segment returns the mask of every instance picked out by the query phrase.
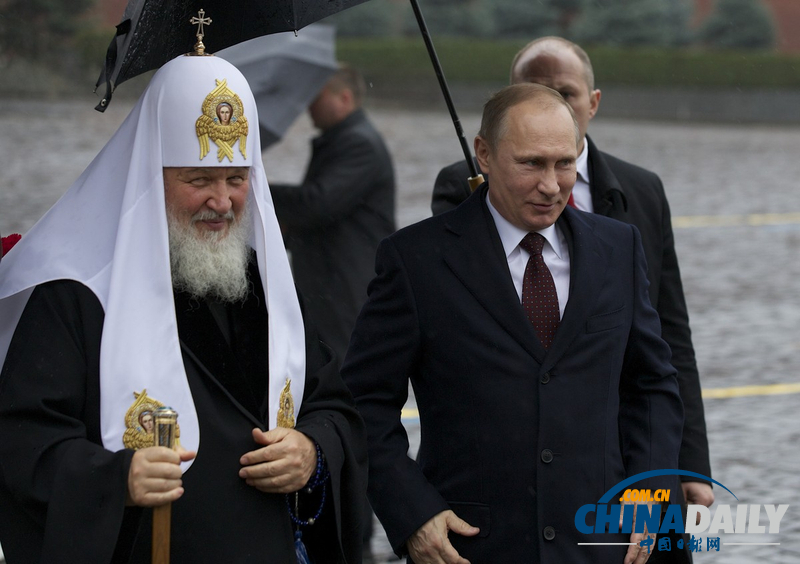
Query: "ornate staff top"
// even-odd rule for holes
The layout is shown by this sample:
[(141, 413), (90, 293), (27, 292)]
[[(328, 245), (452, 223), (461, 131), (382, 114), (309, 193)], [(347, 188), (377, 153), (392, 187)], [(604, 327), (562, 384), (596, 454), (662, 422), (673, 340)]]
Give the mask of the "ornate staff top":
[(199, 26), (196, 34), (197, 42), (194, 46), (194, 53), (190, 53), (190, 55), (203, 56), (210, 54), (205, 53), (205, 47), (202, 41), (204, 34), (204, 25), (209, 25), (213, 22), (211, 18), (205, 17), (205, 13), (204, 9), (200, 9), (197, 16), (193, 16), (190, 20), (190, 24)]

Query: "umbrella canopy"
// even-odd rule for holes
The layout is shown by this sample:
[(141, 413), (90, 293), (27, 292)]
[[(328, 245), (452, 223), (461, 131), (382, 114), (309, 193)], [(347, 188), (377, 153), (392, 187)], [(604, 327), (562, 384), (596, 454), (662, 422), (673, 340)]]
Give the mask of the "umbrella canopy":
[(215, 52), (244, 41), (267, 34), (298, 30), (314, 22), (367, 0), (129, 0), (114, 38), (108, 48), (104, 68), (97, 82), (98, 87), (105, 82), (106, 94), (96, 109), (104, 111), (115, 88), (124, 81), (147, 71), (158, 68), (168, 61), (188, 51), (195, 42), (199, 30), (188, 24), (194, 19), (212, 20), (214, 32), (209, 34), (207, 47), (210, 52)]
[(217, 52), (216, 55), (227, 60), (238, 68), (246, 78), (254, 95), (258, 111), (262, 150), (280, 139), (294, 121), (310, 104), (337, 68), (335, 53), (335, 27), (324, 24), (311, 24), (297, 35), (290, 32), (259, 37)]

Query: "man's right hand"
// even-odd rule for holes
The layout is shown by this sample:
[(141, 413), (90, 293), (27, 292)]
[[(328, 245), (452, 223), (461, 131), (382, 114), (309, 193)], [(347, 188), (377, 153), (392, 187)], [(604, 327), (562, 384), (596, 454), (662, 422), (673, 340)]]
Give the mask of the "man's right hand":
[(408, 552), (415, 564), (470, 564), (468, 560), (462, 558), (448, 540), (448, 531), (465, 536), (475, 536), (480, 532), (479, 528), (470, 525), (461, 519), (451, 510), (446, 510), (436, 515), (415, 532), (411, 536), (407, 542)]
[(184, 449), (172, 450), (165, 447), (149, 447), (135, 451), (133, 456), (128, 474), (127, 495), (126, 505), (149, 507), (161, 506), (174, 501), (181, 497), (184, 492), (182, 486), (180, 462), (191, 460), (195, 457), (196, 453)]

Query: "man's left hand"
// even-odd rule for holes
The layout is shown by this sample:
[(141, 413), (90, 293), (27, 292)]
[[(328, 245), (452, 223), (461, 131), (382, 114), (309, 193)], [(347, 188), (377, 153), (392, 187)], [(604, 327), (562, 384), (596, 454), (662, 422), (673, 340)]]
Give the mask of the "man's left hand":
[(701, 505), (709, 507), (713, 504), (715, 498), (712, 487), (709, 484), (701, 482), (682, 482), (681, 485), (685, 500), (688, 504), (697, 505)]
[(243, 467), (239, 472), (239, 476), (245, 480), (247, 484), (267, 493), (290, 493), (298, 491), (306, 485), (315, 470), (317, 462), (316, 448), (313, 441), (304, 434), (293, 429), (277, 428), (265, 432), (257, 428), (252, 431), (254, 441), (264, 447), (244, 454), (239, 461)]
[[(640, 533), (632, 532), (629, 542), (632, 543), (628, 549), (623, 564), (645, 564), (649, 558), (651, 553), (656, 549), (656, 532), (649, 533), (645, 525), (644, 532)], [(652, 512), (653, 502), (638, 503), (622, 502), (623, 510), (625, 505), (634, 504), (634, 509), (632, 523), (636, 524), (636, 515), (640, 507), (646, 508), (648, 512)], [(653, 542), (648, 546), (641, 546), (640, 542), (648, 537)], [(622, 513), (621, 511), (620, 522), (620, 526), (622, 526)]]

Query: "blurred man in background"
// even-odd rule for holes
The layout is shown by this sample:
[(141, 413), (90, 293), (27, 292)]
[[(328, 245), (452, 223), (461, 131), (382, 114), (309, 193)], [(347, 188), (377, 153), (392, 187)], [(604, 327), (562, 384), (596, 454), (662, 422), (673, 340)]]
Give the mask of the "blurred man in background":
[(309, 108), (310, 119), (322, 133), (312, 141), (312, 153), (303, 182), (299, 185), (270, 184), (273, 200), (291, 258), (295, 281), (306, 299), (307, 309), (318, 325), (321, 339), (335, 351), (341, 364), (344, 357), (356, 318), (366, 298), (366, 287), (373, 275), (374, 257), (379, 242), (395, 230), (395, 182), (392, 161), (381, 134), (372, 125), (362, 107), (366, 87), (363, 78), (355, 69), (343, 65), (329, 80)]

